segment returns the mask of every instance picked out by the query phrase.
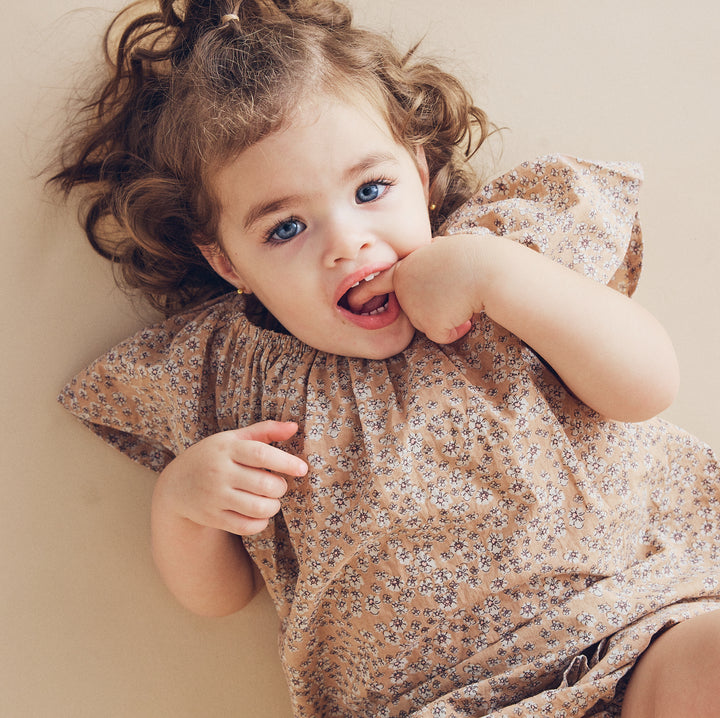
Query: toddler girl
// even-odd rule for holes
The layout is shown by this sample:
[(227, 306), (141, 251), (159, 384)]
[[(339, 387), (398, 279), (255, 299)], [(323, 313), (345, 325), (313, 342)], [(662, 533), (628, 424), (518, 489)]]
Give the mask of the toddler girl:
[(642, 242), (636, 216), (639, 176), (636, 167), (553, 156), (526, 163), (478, 191), (467, 160), (490, 132), (489, 122), (454, 78), (411, 53), (403, 57), (383, 37), (354, 27), (348, 9), (333, 1), (161, 1), (157, 12), (119, 16), (113, 29), (120, 32), (113, 74), (91, 104), (55, 178), (65, 190), (88, 186), (85, 229), (91, 242), (167, 319), (120, 344), (74, 378), (61, 394), (62, 403), (115, 447), (159, 473), (152, 505), (153, 553), (161, 575), (182, 604), (199, 613), (217, 616), (243, 608), (264, 581), (279, 612), (281, 655), (296, 716), (464, 716), (715, 715), (720, 706), (714, 687), (720, 665), (718, 466), (709, 448), (655, 415), (672, 401), (678, 380), (674, 352), (657, 322), (630, 299), (639, 275)]

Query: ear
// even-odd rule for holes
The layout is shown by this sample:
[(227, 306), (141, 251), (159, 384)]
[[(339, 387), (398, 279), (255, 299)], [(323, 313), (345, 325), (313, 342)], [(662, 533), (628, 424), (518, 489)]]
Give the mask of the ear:
[(210, 245), (206, 244), (198, 244), (196, 245), (208, 263), (215, 272), (229, 283), (246, 293), (251, 293), (229, 259), (221, 248), (214, 244)]
[(415, 150), (415, 158), (425, 194), (426, 200), (429, 200), (429, 171), (426, 157), (423, 145), (416, 145)]

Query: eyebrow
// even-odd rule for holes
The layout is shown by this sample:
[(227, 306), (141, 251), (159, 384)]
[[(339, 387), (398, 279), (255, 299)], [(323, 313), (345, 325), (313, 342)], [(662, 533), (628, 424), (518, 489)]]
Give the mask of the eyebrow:
[[(246, 230), (250, 229), (253, 225), (268, 215), (278, 212), (301, 201), (305, 195), (299, 194), (293, 194), (254, 204), (247, 213), (243, 224)], [(397, 163), (397, 159), (392, 153), (372, 153), (363, 158), (343, 172), (343, 179), (347, 181), (362, 175), (380, 164)]]
[(373, 153), (363, 158), (343, 173), (344, 179), (349, 179), (361, 175), (379, 165), (389, 163), (396, 163), (397, 159), (392, 153)]
[(255, 224), (266, 216), (282, 210), (286, 207), (298, 202), (301, 196), (299, 195), (290, 195), (266, 202), (262, 202), (252, 206), (248, 212), (243, 223), (245, 230), (249, 230)]

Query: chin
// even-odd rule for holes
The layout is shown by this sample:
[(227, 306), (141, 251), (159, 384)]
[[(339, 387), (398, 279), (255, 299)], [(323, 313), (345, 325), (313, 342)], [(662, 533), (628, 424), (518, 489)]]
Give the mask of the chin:
[(415, 330), (409, 323), (402, 333), (397, 334), (382, 341), (369, 342), (363, 346), (356, 347), (354, 351), (341, 352), (346, 356), (374, 360), (382, 360), (387, 359), (400, 353), (408, 347), (414, 338)]
[(377, 330), (369, 330), (352, 327), (349, 332), (345, 329), (340, 331), (333, 337), (319, 337), (299, 332), (295, 334), (299, 339), (317, 350), (345, 357), (375, 360), (384, 360), (396, 355), (405, 350), (412, 341), (415, 335), (415, 329), (403, 314), (392, 326)]

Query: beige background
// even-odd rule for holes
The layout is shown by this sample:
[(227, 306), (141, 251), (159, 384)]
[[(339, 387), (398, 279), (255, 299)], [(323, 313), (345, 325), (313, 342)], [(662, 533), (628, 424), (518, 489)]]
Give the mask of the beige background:
[[(61, 207), (32, 176), (42, 168), (64, 118), (64, 105), (70, 86), (83, 79), (101, 29), (119, 3), (112, 0), (46, 0), (42, 2), (4, 3), (1, 27), (2, 105), (2, 378), (0, 565), (0, 716), (70, 718), (172, 718), (288, 717), (288, 701), (275, 655), (275, 617), (264, 593), (241, 615), (219, 620), (199, 619), (177, 607), (156, 578), (148, 552), (148, 508), (153, 476), (104, 446), (55, 405), (54, 396), (72, 373), (141, 324), (141, 318), (113, 285), (109, 270), (89, 252), (74, 219), (74, 210)], [(510, 128), (483, 165), (499, 171), (536, 154), (559, 151), (591, 158), (640, 160), (648, 177), (641, 201), (646, 243), (645, 274), (637, 297), (665, 323), (677, 346), (683, 378), (680, 396), (666, 415), (720, 449), (717, 406), (720, 395), (720, 307), (719, 168), (720, 11), (714, 2), (678, 3), (618, 0), (594, 3), (571, 0), (492, 2), (484, 0), (353, 0), (359, 19), (393, 31), (403, 44), (425, 34), (425, 49), (442, 56), (472, 87), (477, 100), (499, 124)]]

